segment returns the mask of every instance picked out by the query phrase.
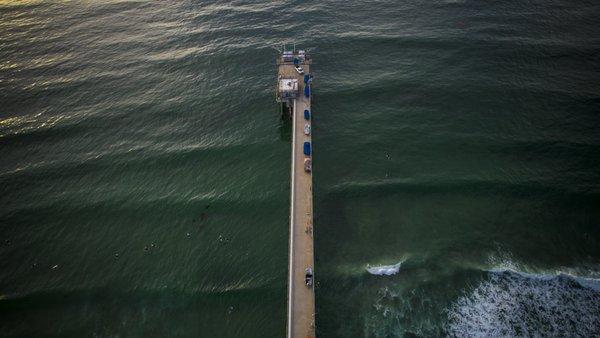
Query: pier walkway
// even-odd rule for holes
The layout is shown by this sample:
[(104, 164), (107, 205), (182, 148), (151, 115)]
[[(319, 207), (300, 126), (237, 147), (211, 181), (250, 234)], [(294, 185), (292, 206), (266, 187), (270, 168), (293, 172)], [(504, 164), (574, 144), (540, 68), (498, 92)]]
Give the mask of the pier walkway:
[[(288, 101), (292, 104), (292, 146), (291, 179), (289, 258), (287, 337), (315, 337), (315, 305), (314, 282), (312, 286), (306, 286), (305, 281), (305, 270), (309, 267), (314, 270), (313, 234), (312, 179), (312, 173), (305, 172), (304, 159), (313, 157), (304, 155), (303, 148), (304, 142), (311, 142), (311, 156), (312, 154), (312, 129), (310, 135), (305, 135), (305, 124), (311, 125), (312, 118), (311, 103), (311, 97), (304, 96), (304, 86), (303, 75), (298, 74), (294, 68), (293, 63), (278, 62), (279, 79), (298, 79), (297, 97)], [(310, 60), (301, 60), (300, 65), (306, 74), (310, 74)], [(308, 109), (311, 115), (309, 120), (305, 120), (304, 111)]]

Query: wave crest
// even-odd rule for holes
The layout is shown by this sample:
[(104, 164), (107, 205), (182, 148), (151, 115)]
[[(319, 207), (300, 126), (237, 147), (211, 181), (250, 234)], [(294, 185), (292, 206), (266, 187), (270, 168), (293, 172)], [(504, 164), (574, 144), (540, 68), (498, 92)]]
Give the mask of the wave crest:
[(392, 265), (372, 266), (374, 267), (367, 266), (366, 270), (371, 274), (376, 275), (393, 275), (399, 272), (402, 262), (398, 262), (397, 264)]

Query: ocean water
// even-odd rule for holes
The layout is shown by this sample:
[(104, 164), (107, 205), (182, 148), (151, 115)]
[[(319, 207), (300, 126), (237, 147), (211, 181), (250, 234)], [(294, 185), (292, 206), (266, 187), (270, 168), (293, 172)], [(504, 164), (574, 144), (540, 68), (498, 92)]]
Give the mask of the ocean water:
[(142, 337), (159, 336), (242, 337), (281, 337), (285, 333), (289, 190), (290, 124), (280, 118), (274, 98), (276, 49), (285, 43), (308, 49), (314, 58), (314, 174), (317, 334), (323, 337), (547, 336), (600, 336), (600, 24), (600, 5), (593, 1), (324, 1), (0, 1), (0, 330), (2, 336)]

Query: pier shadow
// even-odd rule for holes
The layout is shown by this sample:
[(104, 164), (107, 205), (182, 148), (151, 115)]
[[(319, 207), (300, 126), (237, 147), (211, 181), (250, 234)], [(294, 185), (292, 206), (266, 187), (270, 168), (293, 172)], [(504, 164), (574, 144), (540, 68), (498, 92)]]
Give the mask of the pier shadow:
[(282, 113), (282, 110), (278, 110), (280, 114), (280, 118), (281, 120), (279, 125), (280, 139), (283, 141), (291, 142), (292, 140), (292, 125), (293, 125), (291, 117), (285, 109)]

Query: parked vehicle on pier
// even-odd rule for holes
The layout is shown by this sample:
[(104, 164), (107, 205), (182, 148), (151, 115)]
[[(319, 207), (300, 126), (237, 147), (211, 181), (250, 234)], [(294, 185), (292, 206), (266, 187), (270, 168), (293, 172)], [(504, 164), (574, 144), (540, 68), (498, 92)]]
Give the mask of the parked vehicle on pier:
[(304, 161), (304, 168), (305, 172), (310, 173), (312, 170), (312, 162), (310, 158), (306, 158)]
[(302, 67), (298, 65), (295, 65), (294, 68), (298, 73), (298, 74), (303, 75), (304, 73), (304, 71)]
[(313, 272), (311, 267), (307, 267), (305, 271), (305, 284), (309, 287), (311, 287), (313, 284)]
[(304, 130), (304, 134), (308, 136), (309, 136), (311, 132), (311, 128), (310, 124), (306, 123), (308, 124), (305, 124)]
[(304, 119), (306, 120), (310, 120), (310, 111), (306, 109), (305, 111), (304, 109)]
[(304, 142), (303, 149), (304, 155), (309, 156), (311, 155), (311, 146), (310, 142)]
[(306, 84), (308, 85), (305, 85), (304, 94), (306, 98), (309, 98), (310, 96), (310, 85)]

